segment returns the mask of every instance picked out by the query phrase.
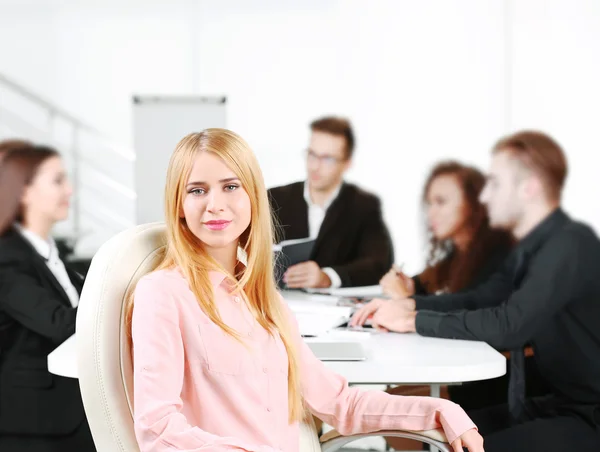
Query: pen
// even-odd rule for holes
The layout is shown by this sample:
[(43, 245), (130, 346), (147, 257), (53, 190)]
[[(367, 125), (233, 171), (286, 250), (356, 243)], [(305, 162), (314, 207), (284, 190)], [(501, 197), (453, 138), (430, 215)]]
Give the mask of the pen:
[(399, 265), (399, 266), (394, 264), (394, 266), (393, 267), (396, 274), (396, 275), (400, 276), (403, 272), (404, 264), (404, 262)]

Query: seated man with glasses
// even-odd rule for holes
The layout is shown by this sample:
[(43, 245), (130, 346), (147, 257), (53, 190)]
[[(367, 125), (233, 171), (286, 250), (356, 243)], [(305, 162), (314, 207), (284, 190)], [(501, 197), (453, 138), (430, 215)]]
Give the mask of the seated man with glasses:
[(314, 121), (311, 125), (310, 143), (306, 152), (308, 180), (269, 189), (271, 205), (279, 226), (279, 240), (315, 238), (310, 260), (289, 267), (282, 277), (288, 288), (315, 288), (364, 286), (377, 284), (393, 263), (393, 248), (390, 236), (382, 216), (381, 205), (378, 197), (344, 181), (343, 177), (350, 166), (354, 148), (354, 136), (350, 122), (345, 118), (325, 117)]

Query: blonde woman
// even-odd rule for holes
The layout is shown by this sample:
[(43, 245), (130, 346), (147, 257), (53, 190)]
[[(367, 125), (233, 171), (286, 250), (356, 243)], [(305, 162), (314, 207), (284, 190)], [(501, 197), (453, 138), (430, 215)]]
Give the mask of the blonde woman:
[(137, 285), (129, 310), (134, 360), (134, 418), (136, 434), (141, 451), (298, 451), (299, 422), (309, 411), (344, 434), (393, 429), (423, 430), (442, 427), (457, 452), (466, 446), (471, 452), (483, 452), (482, 439), (472, 422), (458, 405), (443, 399), (391, 396), (380, 391), (362, 392), (349, 386), (343, 378), (326, 369), (303, 343), (292, 315), (276, 290), (271, 250), (273, 229), (266, 189), (256, 158), (243, 139), (228, 130), (210, 129), (186, 136), (176, 147), (168, 168), (165, 196), (168, 243), (164, 260), (155, 271), (143, 277)]

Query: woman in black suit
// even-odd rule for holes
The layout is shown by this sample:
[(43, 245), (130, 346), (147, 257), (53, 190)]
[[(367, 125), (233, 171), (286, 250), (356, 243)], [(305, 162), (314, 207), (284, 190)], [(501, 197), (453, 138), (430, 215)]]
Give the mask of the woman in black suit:
[(67, 269), (59, 257), (56, 246), (51, 237), (52, 227), (58, 222), (67, 218), (72, 191), (59, 154), (53, 149), (22, 142), (4, 150), (0, 170), (0, 450), (10, 452), (16, 451), (39, 452), (83, 452), (95, 450), (84, 412), (77, 380), (53, 375), (47, 369), (47, 355), (75, 332), (75, 322), (79, 297), (83, 284), (82, 278)]

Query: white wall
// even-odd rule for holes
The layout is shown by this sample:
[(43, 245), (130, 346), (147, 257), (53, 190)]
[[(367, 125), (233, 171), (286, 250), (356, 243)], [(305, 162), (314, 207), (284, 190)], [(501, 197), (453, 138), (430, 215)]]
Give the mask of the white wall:
[(528, 0), (527, 2), (515, 1), (511, 12), (514, 34), (512, 66), (511, 128), (537, 128), (550, 132), (562, 145), (566, 151), (569, 161), (570, 170), (564, 195), (564, 204), (572, 215), (590, 223), (600, 232), (600, 203), (597, 198), (600, 191), (598, 172), (600, 140), (600, 4), (597, 0)]
[(131, 99), (133, 94), (188, 94), (192, 88), (192, 19), (185, 10), (192, 3), (180, 0), (166, 2), (158, 0), (103, 0), (0, 0), (0, 71), (42, 94), (123, 143), (132, 144), (132, 126)]
[(600, 142), (593, 125), (599, 124), (600, 28), (597, 1), (567, 0), (517, 2), (513, 0), (430, 0), (426, 2), (403, 0), (362, 1), (358, 0), (170, 1), (113, 0), (52, 2), (0, 0), (0, 70), (42, 93), (126, 143), (131, 143), (131, 95), (138, 94), (225, 94), (228, 98), (228, 126), (243, 135), (257, 152), (268, 185), (286, 183), (304, 177), (302, 153), (308, 136), (308, 122), (325, 113), (347, 114), (355, 124), (358, 141), (356, 160), (349, 178), (383, 197), (386, 216), (394, 237), (397, 257), (412, 272), (421, 267), (423, 247), (419, 203), (423, 180), (433, 161), (453, 157), (486, 167), (491, 144), (503, 133), (520, 127), (538, 127), (553, 133), (566, 147), (572, 168), (565, 200), (568, 209), (600, 228), (599, 204), (585, 201), (593, 176), (593, 165), (582, 162)]
[(198, 25), (197, 35), (199, 52), (205, 64), (199, 70), (199, 85), (210, 92), (225, 92), (230, 96), (229, 125), (248, 139), (260, 158), (268, 186), (304, 178), (304, 162), (301, 152), (306, 148), (309, 121), (324, 113), (348, 114), (356, 128), (358, 145), (355, 165), (348, 178), (383, 196), (386, 217), (392, 230), (398, 259), (415, 271), (420, 266), (423, 247), (418, 203), (425, 174), (431, 163), (441, 158), (456, 156), (472, 162), (485, 163), (491, 141), (504, 131), (503, 102), (503, 12), (501, 3), (432, 1), (428, 2), (370, 2), (368, 9), (362, 1), (308, 2), (302, 9), (292, 8), (290, 2), (262, 2), (262, 9), (241, 0), (213, 10)]

